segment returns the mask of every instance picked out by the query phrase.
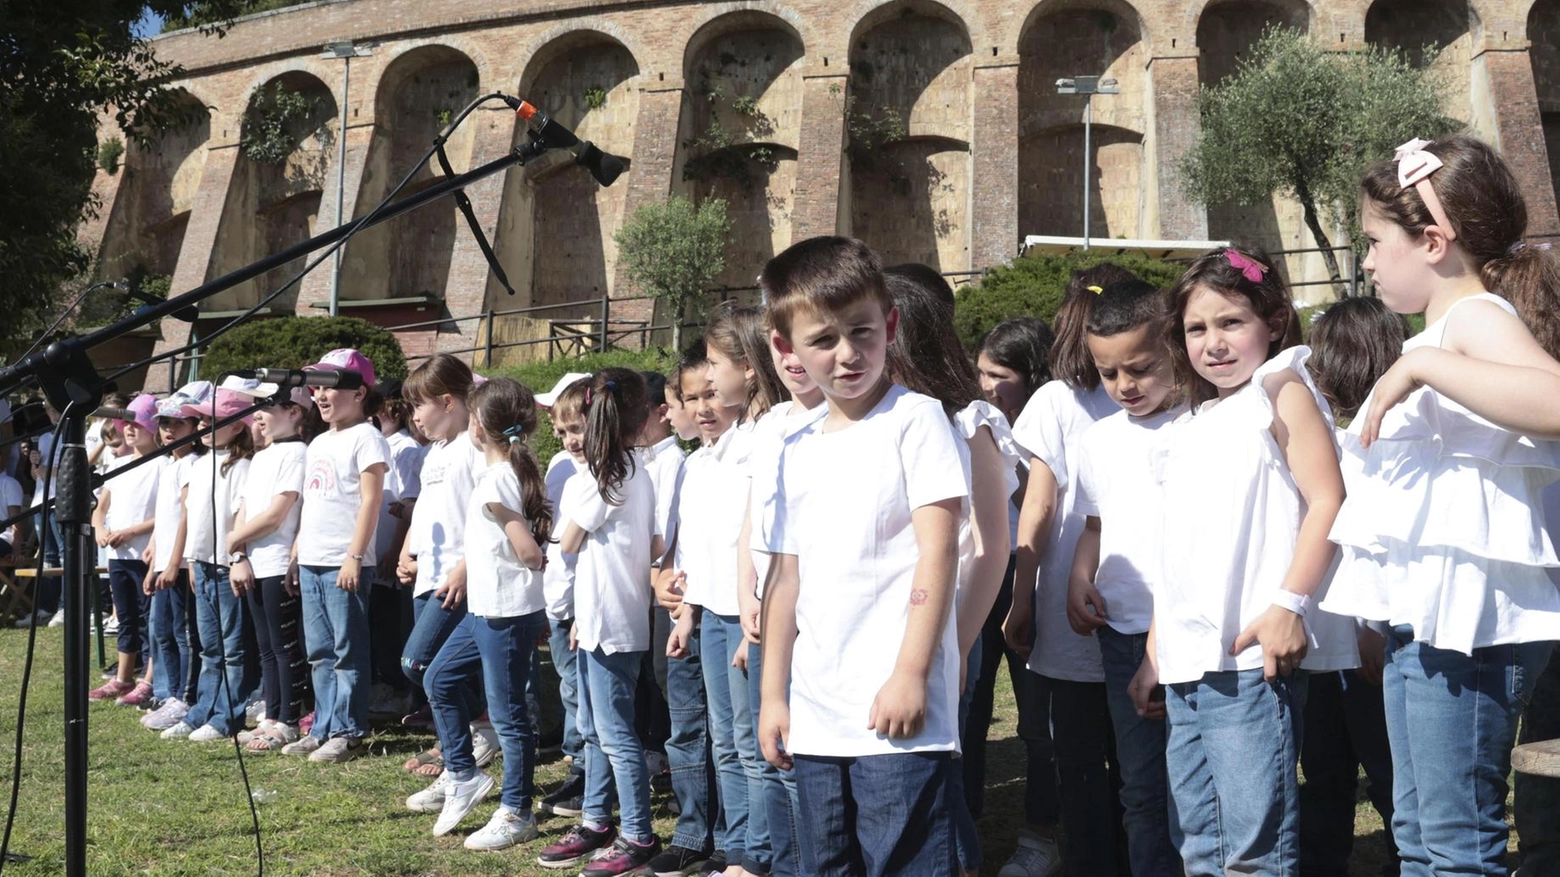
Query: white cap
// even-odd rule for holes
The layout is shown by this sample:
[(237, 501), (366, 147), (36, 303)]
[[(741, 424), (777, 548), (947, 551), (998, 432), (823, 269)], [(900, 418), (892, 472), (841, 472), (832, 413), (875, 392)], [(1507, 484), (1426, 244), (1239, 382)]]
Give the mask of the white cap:
[(538, 407), (545, 408), (550, 408), (556, 403), (557, 397), (570, 386), (580, 380), (589, 379), (594, 375), (590, 373), (567, 373), (547, 393), (537, 394), (534, 398)]

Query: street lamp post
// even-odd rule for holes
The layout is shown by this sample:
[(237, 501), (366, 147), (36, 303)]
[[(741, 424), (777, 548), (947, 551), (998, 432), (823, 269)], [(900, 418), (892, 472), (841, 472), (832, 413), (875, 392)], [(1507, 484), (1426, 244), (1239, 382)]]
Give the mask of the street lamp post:
[(1085, 121), (1083, 196), (1083, 250), (1087, 252), (1090, 248), (1092, 154), (1092, 99), (1095, 94), (1119, 94), (1118, 80), (1111, 78), (1103, 79), (1097, 76), (1077, 76), (1072, 78), (1063, 78), (1056, 81), (1057, 93), (1065, 95), (1080, 94), (1085, 96)]
[[(346, 150), (346, 130), (348, 122), (348, 113), (350, 78), (350, 60), (355, 57), (369, 57), (372, 53), (369, 46), (355, 44), (350, 40), (328, 43), (320, 57), (324, 59), (341, 59), (344, 63), (342, 97), (340, 104), (340, 121), (338, 129), (338, 157), (336, 203), (336, 221), (338, 225), (343, 223)], [(332, 279), (329, 301), (329, 316), (338, 316), (342, 253), (339, 247), (333, 253)]]

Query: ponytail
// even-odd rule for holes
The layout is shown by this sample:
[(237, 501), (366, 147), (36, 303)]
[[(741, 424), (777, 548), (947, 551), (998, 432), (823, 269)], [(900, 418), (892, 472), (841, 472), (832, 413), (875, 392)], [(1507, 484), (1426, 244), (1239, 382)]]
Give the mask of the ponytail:
[(554, 519), (552, 505), (547, 495), (545, 481), (541, 468), (527, 439), (534, 434), (538, 422), (534, 396), (528, 388), (511, 378), (497, 377), (488, 380), (470, 392), (467, 403), (475, 414), (487, 442), (500, 446), (507, 446), (507, 457), (521, 488), (522, 508), (518, 510), (529, 524), (531, 534), (539, 547), (550, 541)]
[(619, 495), (624, 484), (633, 474), (635, 463), (633, 441), (648, 414), (647, 390), (643, 377), (637, 372), (617, 366), (600, 370), (590, 381), (585, 400), (586, 426), (584, 440), (584, 453), (589, 470), (597, 482), (600, 495), (607, 504), (620, 505), (624, 499)]
[(1516, 309), (1519, 316), (1538, 342), (1551, 357), (1560, 360), (1560, 322), (1555, 316), (1560, 310), (1560, 260), (1549, 249), (1548, 244), (1534, 245), (1518, 241), (1503, 255), (1487, 262), (1479, 270), (1485, 288), (1508, 299)]

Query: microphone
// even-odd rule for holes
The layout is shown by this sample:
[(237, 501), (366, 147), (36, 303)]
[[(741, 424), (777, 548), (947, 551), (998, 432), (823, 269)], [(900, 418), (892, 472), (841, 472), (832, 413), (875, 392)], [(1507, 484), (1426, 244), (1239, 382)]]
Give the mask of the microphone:
[[(161, 304), (163, 300), (154, 295), (126, 282), (116, 285), (130, 297), (142, 302), (147, 305)], [(195, 323), (199, 317), (198, 306), (190, 305), (176, 311), (171, 315), (177, 320), (188, 323)]]
[(128, 409), (120, 407), (99, 407), (92, 412), (89, 416), (114, 420), (131, 421), (137, 421), (137, 413)]
[(570, 130), (528, 102), (509, 96), (504, 96), (505, 102), (515, 110), (518, 116), (532, 126), (534, 136), (543, 141), (545, 146), (567, 148), (576, 155), (576, 163), (586, 168), (601, 186), (609, 186), (622, 174), (626, 167), (624, 160), (601, 150), (588, 141), (582, 141)]
[(304, 386), (350, 390), (362, 388), (364, 384), (362, 375), (356, 371), (340, 369), (308, 370), (273, 368), (257, 368), (259, 369), (236, 370), (230, 373), (238, 377), (257, 379), (262, 382), (275, 384), (279, 389), (287, 389)]

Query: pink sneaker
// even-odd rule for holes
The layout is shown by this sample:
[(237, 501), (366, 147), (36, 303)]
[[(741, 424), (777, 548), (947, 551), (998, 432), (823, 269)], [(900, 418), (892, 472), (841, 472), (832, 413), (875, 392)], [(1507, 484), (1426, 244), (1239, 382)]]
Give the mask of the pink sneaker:
[(109, 681), (102, 686), (89, 692), (88, 696), (89, 700), (98, 701), (116, 699), (129, 693), (136, 687), (131, 683), (124, 682), (114, 679)]
[(308, 735), (314, 723), (315, 714), (312, 710), (310, 713), (302, 717), (298, 723), (298, 729), (300, 737)]
[(128, 693), (120, 697), (115, 701), (117, 705), (134, 707), (140, 709), (148, 708), (153, 700), (152, 687), (149, 683), (142, 681), (135, 684), (134, 688)]

